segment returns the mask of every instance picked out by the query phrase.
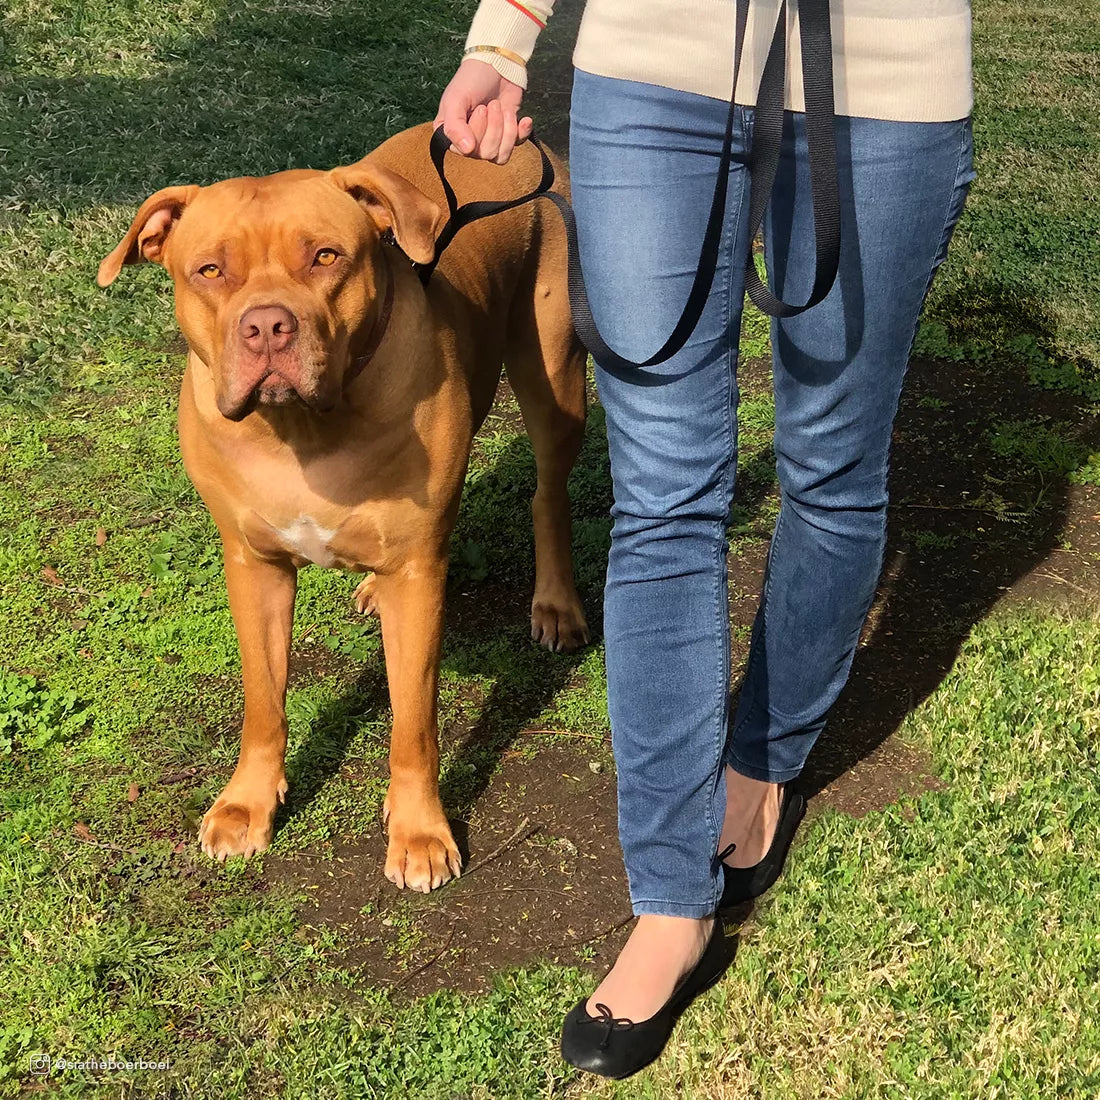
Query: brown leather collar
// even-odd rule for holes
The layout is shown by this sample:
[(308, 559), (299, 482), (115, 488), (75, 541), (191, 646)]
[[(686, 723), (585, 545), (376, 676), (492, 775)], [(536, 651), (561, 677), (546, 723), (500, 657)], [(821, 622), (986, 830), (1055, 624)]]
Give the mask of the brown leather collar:
[(395, 278), (388, 262), (383, 258), (381, 266), (385, 269), (386, 287), (382, 308), (363, 353), (356, 357), (344, 381), (345, 386), (354, 380), (368, 364), (380, 345), (385, 335), (392, 315), (395, 291)]

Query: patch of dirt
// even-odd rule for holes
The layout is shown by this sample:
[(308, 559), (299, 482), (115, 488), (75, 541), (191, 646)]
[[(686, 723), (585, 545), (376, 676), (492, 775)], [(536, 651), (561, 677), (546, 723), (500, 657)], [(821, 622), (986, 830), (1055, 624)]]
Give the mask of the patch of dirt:
[(529, 627), (533, 589), (533, 577), (522, 587), (488, 578), (480, 582), (459, 581), (448, 584), (446, 614), (448, 631), (459, 636), (474, 637), (498, 634), (505, 628), (516, 626)]
[(548, 738), (540, 748), (531, 747), (536, 738), (520, 736), (516, 748), (507, 752), (467, 821), (452, 823), (467, 864), (462, 877), (428, 896), (398, 891), (382, 877), (386, 841), (380, 832), (335, 847), (333, 861), (266, 860), (264, 872), (308, 893), (301, 917), (309, 924), (338, 928), (349, 947), (339, 963), (360, 973), (372, 985), (387, 986), (411, 997), (445, 987), (478, 991), (488, 988), (494, 971), (538, 959), (575, 965), (583, 955), (594, 965), (609, 966), (622, 942), (631, 914), (617, 835), (614, 778), (604, 761), (607, 753), (600, 738), (593, 738), (591, 752)]

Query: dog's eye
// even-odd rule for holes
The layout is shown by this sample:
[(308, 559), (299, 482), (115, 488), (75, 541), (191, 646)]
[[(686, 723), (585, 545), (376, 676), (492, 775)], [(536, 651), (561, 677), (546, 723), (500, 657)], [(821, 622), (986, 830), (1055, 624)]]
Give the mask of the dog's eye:
[(336, 260), (338, 256), (336, 251), (329, 248), (325, 248), (318, 251), (315, 257), (314, 264), (321, 266), (331, 266)]
[(211, 263), (200, 267), (199, 274), (206, 279), (215, 279), (221, 276), (221, 269), (215, 264)]

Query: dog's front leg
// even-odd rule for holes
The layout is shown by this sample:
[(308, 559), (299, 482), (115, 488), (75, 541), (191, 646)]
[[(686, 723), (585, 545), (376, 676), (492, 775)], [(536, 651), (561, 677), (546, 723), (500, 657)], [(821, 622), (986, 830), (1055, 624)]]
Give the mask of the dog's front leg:
[(385, 874), (396, 886), (427, 892), (461, 873), (461, 859), (441, 804), (438, 785), (439, 769), (437, 699), (447, 564), (446, 559), (411, 562), (395, 573), (378, 575), (373, 594), (380, 614), (393, 719), (390, 753), (390, 784), (382, 812), (389, 836)]
[(284, 800), (287, 790), (284, 767), (287, 730), (285, 703), (290, 644), (296, 588), (296, 569), (290, 563), (278, 564), (258, 558), (242, 541), (225, 539), (225, 568), (229, 598), (241, 653), (245, 703), (240, 756), (232, 778), (203, 819), (199, 837), (204, 852), (220, 861), (231, 855), (249, 856), (269, 847), (277, 805)]

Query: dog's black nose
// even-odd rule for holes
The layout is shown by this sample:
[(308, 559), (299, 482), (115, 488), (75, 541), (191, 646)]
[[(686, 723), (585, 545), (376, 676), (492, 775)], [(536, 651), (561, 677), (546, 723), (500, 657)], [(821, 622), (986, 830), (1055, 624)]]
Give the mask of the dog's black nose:
[(283, 306), (274, 305), (251, 308), (242, 315), (238, 327), (242, 342), (252, 352), (258, 354), (283, 351), (295, 340), (298, 327), (298, 321), (294, 314)]

